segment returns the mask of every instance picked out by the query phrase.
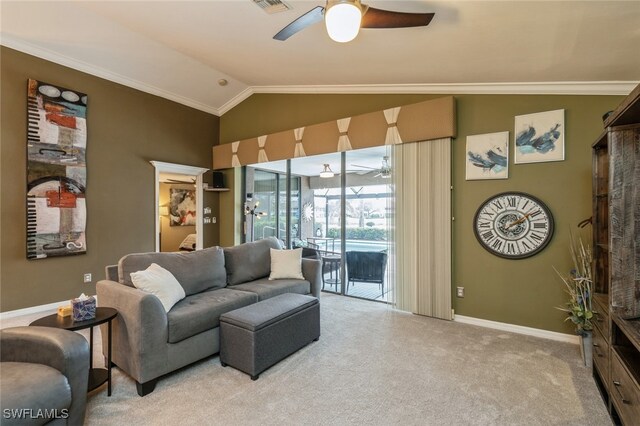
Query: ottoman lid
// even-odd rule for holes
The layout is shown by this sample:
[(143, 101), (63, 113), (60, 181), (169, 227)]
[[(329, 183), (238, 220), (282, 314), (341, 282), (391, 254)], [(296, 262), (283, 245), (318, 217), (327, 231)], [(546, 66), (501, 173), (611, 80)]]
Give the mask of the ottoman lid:
[(287, 293), (246, 306), (226, 313), (220, 316), (220, 322), (231, 324), (252, 331), (256, 331), (305, 309), (318, 303), (318, 299), (312, 296), (291, 293)]

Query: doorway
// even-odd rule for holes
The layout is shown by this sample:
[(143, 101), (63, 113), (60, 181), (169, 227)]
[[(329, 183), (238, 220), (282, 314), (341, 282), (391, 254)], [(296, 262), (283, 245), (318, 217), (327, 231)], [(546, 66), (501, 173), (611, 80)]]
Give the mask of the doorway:
[[(155, 251), (178, 251), (182, 242), (186, 239), (185, 245), (193, 250), (203, 249), (203, 174), (209, 169), (185, 165), (155, 161), (150, 161), (155, 169), (155, 228)], [(179, 231), (172, 231), (174, 227), (183, 228)], [(191, 244), (187, 238), (194, 240)], [(164, 232), (164, 243), (162, 242)], [(177, 239), (181, 240), (176, 243)]]

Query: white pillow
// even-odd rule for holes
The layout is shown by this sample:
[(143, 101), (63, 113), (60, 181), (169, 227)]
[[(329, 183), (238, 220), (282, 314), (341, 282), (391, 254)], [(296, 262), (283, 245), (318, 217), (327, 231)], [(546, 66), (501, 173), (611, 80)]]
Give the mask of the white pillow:
[(164, 308), (168, 312), (175, 304), (186, 296), (185, 292), (183, 288), (171, 272), (153, 262), (146, 270), (134, 272), (130, 274), (133, 285), (140, 290), (150, 293), (158, 297)]
[(268, 280), (285, 279), (299, 279), (304, 280), (301, 267), (302, 252), (302, 248), (290, 250), (281, 250), (270, 248), (271, 264), (271, 272)]

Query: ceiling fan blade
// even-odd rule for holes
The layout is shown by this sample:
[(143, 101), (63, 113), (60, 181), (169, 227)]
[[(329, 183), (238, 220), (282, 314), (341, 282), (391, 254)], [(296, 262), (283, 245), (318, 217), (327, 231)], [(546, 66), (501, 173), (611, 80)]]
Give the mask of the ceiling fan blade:
[(324, 7), (320, 6), (317, 6), (295, 20), (289, 24), (274, 36), (273, 39), (283, 41), (287, 39), (296, 33), (306, 28), (323, 20), (324, 16)]
[(380, 168), (365, 166), (363, 166), (355, 164), (351, 164), (352, 167), (357, 167), (367, 169), (373, 170), (377, 170)]
[(414, 13), (400, 12), (384, 10), (368, 7), (362, 18), (361, 28), (399, 28), (425, 26), (429, 24), (434, 16), (434, 13)]

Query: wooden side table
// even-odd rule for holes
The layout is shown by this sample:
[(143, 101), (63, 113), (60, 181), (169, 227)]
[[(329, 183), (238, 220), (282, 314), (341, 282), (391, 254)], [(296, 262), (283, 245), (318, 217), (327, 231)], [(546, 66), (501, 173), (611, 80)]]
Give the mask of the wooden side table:
[[(106, 382), (108, 385), (108, 396), (111, 396), (111, 372), (112, 340), (112, 321), (118, 314), (117, 310), (113, 308), (103, 307), (96, 307), (96, 315), (94, 319), (83, 321), (73, 321), (72, 316), (62, 317), (54, 314), (41, 318), (30, 323), (30, 326), (40, 326), (64, 329), (71, 331), (76, 331), (89, 328), (90, 332), (90, 367), (88, 387), (88, 391), (92, 391)], [(108, 346), (107, 369), (93, 368), (93, 327), (104, 323), (108, 323)]]

